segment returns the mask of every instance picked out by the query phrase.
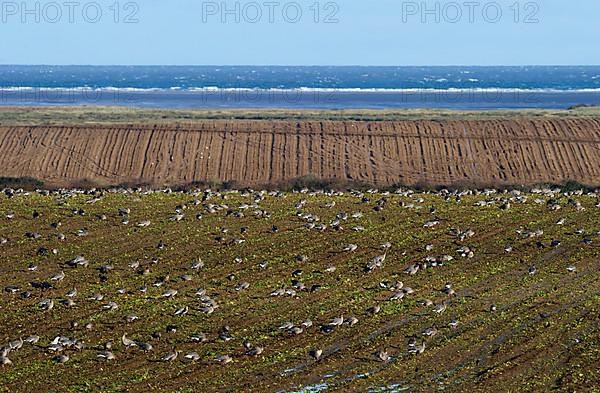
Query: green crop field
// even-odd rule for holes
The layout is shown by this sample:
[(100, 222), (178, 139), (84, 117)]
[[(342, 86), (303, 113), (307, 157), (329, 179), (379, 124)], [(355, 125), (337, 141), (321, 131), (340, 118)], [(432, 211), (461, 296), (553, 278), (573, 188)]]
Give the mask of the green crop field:
[(598, 391), (600, 384), (600, 201), (598, 193), (545, 191), (526, 192), (341, 192), (151, 192), (113, 190), (81, 192), (10, 192), (0, 195), (0, 350), (0, 392), (144, 391), (216, 392), (231, 391), (293, 392), (348, 391), (389, 392), (412, 391)]

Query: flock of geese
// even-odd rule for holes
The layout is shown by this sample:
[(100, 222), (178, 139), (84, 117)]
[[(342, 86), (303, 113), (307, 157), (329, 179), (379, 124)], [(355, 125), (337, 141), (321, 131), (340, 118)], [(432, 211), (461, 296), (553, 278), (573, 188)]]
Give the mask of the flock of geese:
[[(1, 296), (28, 299), (47, 294), (52, 295), (38, 300), (36, 313), (51, 313), (55, 307), (75, 307), (82, 302), (97, 304), (98, 312), (119, 310), (118, 295), (156, 293), (157, 298), (166, 300), (184, 297), (195, 300), (176, 310), (173, 316), (182, 317), (194, 311), (219, 319), (217, 311), (221, 305), (202, 287), (191, 293), (182, 293), (170, 285), (177, 281), (167, 276), (159, 278), (151, 285), (138, 288), (119, 288), (117, 294), (101, 293), (79, 293), (76, 288), (60, 293), (59, 284), (75, 282), (79, 271), (93, 264), (83, 254), (64, 261), (64, 268), (31, 284), (32, 288), (6, 285)], [(361, 212), (338, 212), (328, 221), (309, 211), (309, 197), (320, 194), (331, 198), (322, 207), (336, 211), (336, 197), (348, 193), (334, 192), (311, 192), (303, 190), (290, 194), (277, 191), (231, 191), (237, 194), (251, 198), (251, 202), (234, 207), (226, 205), (228, 193), (208, 190), (189, 191), (191, 202), (176, 207), (168, 219), (175, 222), (187, 220), (202, 220), (203, 216), (220, 214), (226, 217), (243, 217), (248, 214), (261, 218), (269, 218), (273, 214), (261, 206), (266, 198), (294, 197), (294, 215), (308, 231), (343, 231), (348, 223), (350, 231), (362, 233), (368, 225)], [(105, 342), (100, 346), (90, 346), (82, 340), (72, 336), (75, 330), (51, 337), (41, 337), (35, 334), (36, 326), (26, 326), (33, 333), (26, 337), (16, 337), (0, 346), (0, 365), (10, 366), (17, 353), (26, 346), (32, 346), (46, 352), (56, 363), (65, 364), (82, 351), (94, 351), (98, 361), (114, 362), (119, 360), (119, 351), (125, 350), (151, 354), (155, 352), (153, 341), (160, 339), (161, 331), (143, 339), (130, 337), (118, 331), (114, 340)], [(453, 192), (443, 190), (433, 194), (446, 201), (460, 202), (466, 195), (481, 195), (475, 205), (479, 207), (490, 206), (505, 210), (516, 204), (532, 201), (553, 211), (563, 208), (585, 209), (578, 199), (583, 196), (595, 199), (595, 208), (600, 208), (599, 193), (581, 191), (564, 193), (557, 189), (538, 189), (531, 192), (489, 190)], [(304, 334), (316, 330), (327, 335), (337, 329), (350, 329), (362, 323), (356, 315), (341, 315), (318, 323), (310, 319), (296, 322), (285, 321), (272, 329), (290, 336)], [(86, 206), (96, 203), (111, 194), (130, 194), (171, 193), (171, 190), (150, 191), (125, 189), (103, 190), (81, 190), (35, 191), (35, 193), (63, 200), (84, 194), (87, 200), (71, 212), (78, 217), (87, 215)], [(472, 259), (478, 251), (464, 244), (452, 255), (428, 256), (405, 267), (406, 280), (428, 269), (439, 269), (455, 259)], [(422, 225), (422, 231), (430, 230), (441, 224), (436, 208), (426, 206), (424, 197), (409, 190), (399, 190), (395, 193), (404, 198), (397, 208), (426, 211), (429, 217)], [(315, 292), (321, 289), (319, 285), (307, 286), (300, 281), (302, 264), (310, 259), (311, 255), (298, 255), (294, 258), (298, 270), (292, 272), (291, 286), (270, 289), (264, 296), (279, 297), (295, 297), (302, 291)], [(386, 268), (395, 245), (382, 238), (378, 253), (363, 263), (364, 275)], [(421, 299), (417, 302), (435, 315), (445, 313), (452, 307), (451, 300), (458, 291), (449, 281), (440, 291), (444, 297), (442, 301), (435, 302), (429, 299)], [(373, 203), (376, 212), (389, 208), (391, 193), (371, 190), (365, 192), (353, 191), (349, 194), (364, 204)], [(434, 325), (409, 337), (406, 352), (418, 356), (426, 350), (427, 340), (438, 334), (440, 327)], [(415, 295), (416, 290), (400, 281), (391, 282), (383, 281), (378, 286), (389, 294), (385, 301), (398, 302)], [(124, 206), (115, 211), (109, 211), (92, 218), (102, 220), (117, 216), (122, 225), (134, 225), (141, 229), (151, 227), (156, 217), (130, 223), (131, 208)], [(174, 347), (169, 352), (152, 355), (156, 361), (173, 362), (181, 358), (190, 362), (205, 360), (196, 351), (181, 351)], [(555, 239), (550, 243), (543, 243), (540, 239), (544, 232), (541, 228), (516, 228), (516, 233), (524, 239), (530, 239), (540, 248), (560, 247), (561, 239)], [(159, 264), (158, 258), (153, 258), (149, 265), (132, 260), (128, 267), (135, 274), (148, 275), (153, 264)], [(205, 268), (202, 259), (190, 260), (188, 271), (179, 278), (184, 281), (193, 281), (195, 273)], [(259, 357), (266, 349), (257, 343), (242, 342), (244, 356)], [(459, 243), (467, 243), (476, 233), (468, 228), (454, 228), (451, 233)], [(217, 332), (218, 340), (225, 342), (235, 339), (235, 327), (224, 326)], [(390, 362), (394, 358), (387, 349), (383, 348), (372, 355), (373, 361)], [(4, 198), (25, 198), (32, 194), (22, 190), (4, 189)], [(315, 362), (321, 362), (325, 356), (324, 348), (314, 348), (306, 355)], [(349, 243), (340, 245), (339, 252), (350, 254), (357, 252), (364, 245)], [(101, 283), (107, 280), (115, 267), (101, 264), (98, 268)], [(220, 354), (209, 360), (225, 365), (232, 362), (236, 354)], [(71, 235), (60, 233), (62, 223), (58, 221), (51, 224), (56, 237), (63, 242)], [(42, 229), (34, 226), (24, 236), (29, 239), (43, 239)], [(20, 239), (0, 237), (0, 253)], [(188, 338), (190, 342), (201, 344), (208, 340), (206, 333), (197, 333)], [(597, 234), (578, 230), (584, 244), (589, 245)], [(41, 247), (36, 250), (38, 255), (58, 255), (60, 250)], [(379, 313), (382, 307), (378, 302), (364, 312), (365, 318)], [(251, 283), (240, 280), (234, 287), (235, 291), (251, 290)], [(77, 321), (71, 321), (71, 327), (92, 331), (96, 327), (90, 322), (81, 327)], [(241, 227), (240, 234), (230, 244), (242, 244), (248, 228)], [(229, 230), (223, 228), (215, 241), (225, 244)], [(127, 313), (122, 318), (127, 323), (133, 323), (140, 318), (135, 314)], [(189, 217), (187, 213), (191, 206), (199, 206), (201, 212)], [(3, 218), (10, 220), (18, 219), (13, 212), (6, 211)], [(73, 236), (84, 237), (89, 235), (89, 230), (81, 229)], [(424, 244), (424, 251), (434, 253), (434, 244)], [(576, 266), (568, 265), (565, 273), (572, 274), (577, 272)], [(447, 325), (451, 329), (456, 329), (460, 322), (454, 319)], [(565, 214), (555, 225), (564, 225), (569, 215)], [(511, 244), (506, 244), (502, 251), (510, 254), (513, 250)], [(531, 265), (526, 274), (537, 274), (538, 268)], [(27, 269), (34, 274), (38, 269), (38, 265), (30, 264)], [(244, 262), (241, 256), (234, 259), (232, 266)], [(336, 266), (327, 266), (326, 272), (335, 272)], [(271, 229), (274, 234), (280, 230), (275, 223)], [(156, 247), (160, 250), (166, 246), (161, 240)], [(266, 261), (259, 264), (263, 270), (269, 265)], [(232, 273), (227, 279), (234, 281), (238, 278)], [(36, 219), (42, 214), (35, 211), (32, 218)], [(490, 313), (496, 310), (496, 305), (490, 305)], [(11, 205), (5, 201), (2, 206)]]

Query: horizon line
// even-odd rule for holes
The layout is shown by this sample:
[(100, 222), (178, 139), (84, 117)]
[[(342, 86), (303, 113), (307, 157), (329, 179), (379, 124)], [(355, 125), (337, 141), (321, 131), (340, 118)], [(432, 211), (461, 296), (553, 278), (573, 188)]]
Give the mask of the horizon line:
[(391, 67), (401, 68), (430, 67), (475, 67), (482, 68), (505, 67), (593, 67), (600, 67), (600, 64), (507, 64), (489, 65), (467, 64), (426, 65), (362, 65), (356, 64), (340, 65), (322, 64), (324, 65), (313, 64), (315, 65), (301, 64), (74, 64), (27, 63), (0, 63), (0, 66), (37, 66), (94, 67), (334, 67), (338, 68), (349, 67), (382, 68)]

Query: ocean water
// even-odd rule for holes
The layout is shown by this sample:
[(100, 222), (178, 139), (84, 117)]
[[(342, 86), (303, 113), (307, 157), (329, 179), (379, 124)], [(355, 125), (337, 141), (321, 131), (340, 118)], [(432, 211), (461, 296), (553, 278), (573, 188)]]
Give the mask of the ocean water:
[(333, 109), (356, 108), (445, 108), (468, 109), (566, 108), (577, 105), (600, 105), (600, 66), (573, 66), (557, 67), (547, 66), (513, 67), (310, 67), (262, 66), (42, 66), (0, 65), (0, 105), (111, 105), (160, 108), (312, 108)]

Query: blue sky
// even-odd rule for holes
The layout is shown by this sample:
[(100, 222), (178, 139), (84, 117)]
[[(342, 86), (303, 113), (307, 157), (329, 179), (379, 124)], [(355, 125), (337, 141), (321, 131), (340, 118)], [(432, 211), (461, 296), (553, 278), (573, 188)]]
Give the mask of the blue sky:
[[(79, 2), (77, 6), (65, 6), (61, 0), (54, 3), (42, 1), (36, 11), (35, 1), (25, 1), (26, 11), (21, 1), (3, 2), (0, 18), (0, 64), (138, 64), (317, 65), (445, 65), (600, 64), (600, 0), (545, 0), (536, 2), (504, 0), (474, 2), (467, 7), (468, 0), (406, 2), (399, 0), (360, 1), (356, 0), (320, 1), (273, 1), (267, 6), (268, 0), (204, 2), (200, 0), (141, 0), (135, 3), (120, 2), (118, 15), (110, 7), (116, 1)], [(133, 13), (131, 23), (123, 23), (128, 15)], [(234, 12), (223, 13), (224, 7)], [(430, 12), (425, 14), (423, 4)]]

